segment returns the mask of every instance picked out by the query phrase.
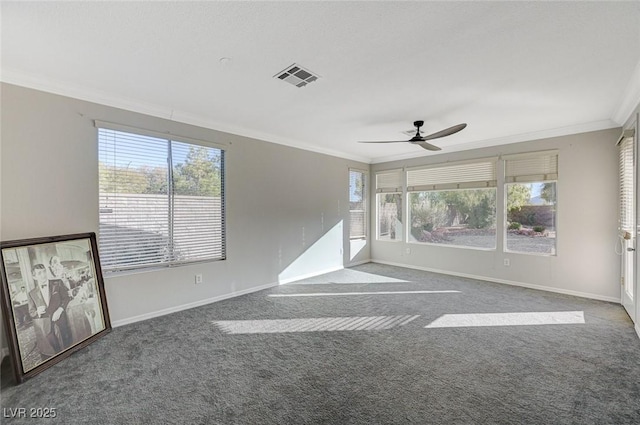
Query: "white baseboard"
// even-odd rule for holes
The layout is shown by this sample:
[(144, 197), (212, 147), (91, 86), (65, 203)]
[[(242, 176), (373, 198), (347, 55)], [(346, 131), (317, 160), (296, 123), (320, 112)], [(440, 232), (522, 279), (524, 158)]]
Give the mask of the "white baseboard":
[(251, 288), (222, 295), (194, 302), (148, 313), (112, 322), (113, 328), (162, 316), (173, 313), (201, 306), (239, 296), (271, 288), (280, 285), (276, 282)]
[(383, 261), (375, 259), (371, 262), (389, 265), (396, 266), (448, 275), (487, 281), (532, 289), (540, 290), (585, 298), (617, 303), (621, 302), (620, 298), (603, 296), (601, 295), (563, 289), (521, 282), (476, 275), (424, 267), (411, 265), (400, 263)]
[(348, 267), (353, 267), (364, 264), (372, 262), (372, 260), (371, 259), (368, 259), (359, 261), (355, 262), (352, 262), (345, 266)]
[(640, 339), (640, 324), (636, 323), (634, 327), (637, 334)]
[(344, 269), (344, 266), (338, 266), (318, 271), (281, 280), (280, 280), (279, 284), (286, 284), (305, 279), (321, 275), (332, 272), (337, 271)]
[[(112, 322), (113, 328), (118, 327), (133, 323), (142, 321), (193, 308), (251, 293), (308, 278), (344, 269), (343, 265), (319, 271), (297, 276), (283, 280), (259, 286), (214, 297), (156, 311), (124, 319), (118, 320)], [(356, 264), (366, 263), (371, 261), (367, 260)]]

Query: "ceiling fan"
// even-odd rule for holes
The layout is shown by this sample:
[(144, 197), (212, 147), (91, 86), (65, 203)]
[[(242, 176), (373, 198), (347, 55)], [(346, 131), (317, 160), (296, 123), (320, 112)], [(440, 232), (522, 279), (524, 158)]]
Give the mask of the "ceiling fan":
[(358, 143), (409, 143), (418, 145), (427, 150), (434, 151), (442, 150), (441, 148), (425, 141), (448, 136), (456, 133), (464, 129), (467, 125), (465, 122), (426, 136), (421, 136), (420, 126), (421, 128), (425, 122), (420, 120), (418, 121), (414, 121), (414, 125), (416, 128), (416, 134), (410, 140), (398, 141), (361, 141)]

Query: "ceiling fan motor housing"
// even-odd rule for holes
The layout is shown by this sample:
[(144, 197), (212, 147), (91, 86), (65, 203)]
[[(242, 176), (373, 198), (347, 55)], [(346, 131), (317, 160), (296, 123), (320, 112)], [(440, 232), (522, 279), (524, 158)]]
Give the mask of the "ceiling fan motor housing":
[(416, 134), (408, 141), (413, 143), (417, 142), (421, 142), (425, 140), (424, 139), (420, 134), (420, 127), (423, 126), (424, 122), (425, 121), (419, 120), (418, 121), (414, 121), (414, 125), (416, 128)]

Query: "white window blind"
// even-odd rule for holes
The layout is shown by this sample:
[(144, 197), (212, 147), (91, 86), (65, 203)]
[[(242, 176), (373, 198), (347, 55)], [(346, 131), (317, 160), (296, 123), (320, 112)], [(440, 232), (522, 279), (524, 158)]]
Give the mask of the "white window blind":
[(407, 171), (407, 191), (425, 191), (476, 188), (497, 187), (496, 172), (496, 162), (493, 158), (488, 160), (446, 165), (433, 166), (425, 168), (411, 169)]
[(635, 156), (633, 137), (626, 137), (619, 145), (619, 162), (620, 184), (619, 190), (620, 226), (620, 231), (633, 233), (634, 229), (634, 154)]
[(224, 174), (224, 150), (216, 148), (105, 128), (98, 128), (99, 156), (99, 193), (100, 225), (99, 244), (102, 267), (107, 272), (112, 271), (174, 265), (187, 262), (225, 259)]
[(402, 192), (402, 170), (398, 169), (399, 170), (393, 170), (380, 172), (376, 174), (376, 193), (389, 192)]
[(350, 239), (365, 238), (366, 236), (366, 190), (368, 189), (366, 183), (366, 173), (362, 171), (350, 169), (349, 172), (349, 194), (350, 216)]
[(505, 181), (509, 183), (532, 182), (549, 181), (558, 179), (558, 156), (556, 152), (541, 153), (529, 154), (505, 157)]

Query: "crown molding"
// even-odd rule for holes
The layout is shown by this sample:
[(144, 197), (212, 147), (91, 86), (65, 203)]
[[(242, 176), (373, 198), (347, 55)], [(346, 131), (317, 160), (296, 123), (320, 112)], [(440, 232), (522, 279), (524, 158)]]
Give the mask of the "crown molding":
[(110, 107), (126, 110), (172, 121), (201, 127), (267, 142), (345, 159), (369, 164), (372, 159), (368, 157), (348, 154), (343, 152), (310, 145), (294, 140), (280, 137), (270, 134), (219, 122), (206, 117), (182, 111), (177, 111), (170, 107), (149, 103), (141, 102), (137, 100), (120, 96), (67, 83), (39, 77), (9, 70), (3, 69), (0, 75), (1, 82), (94, 103)]
[[(603, 130), (620, 127), (620, 125), (609, 119), (570, 126), (508, 136), (452, 145), (441, 151), (438, 151), (435, 155), (445, 154), (455, 152), (489, 147), (545, 139), (595, 131)], [(371, 164), (377, 164), (387, 162), (416, 158), (425, 156), (423, 151), (417, 151), (416, 153), (404, 154), (373, 158)]]
[[(415, 152), (374, 158), (349, 154), (340, 151), (318, 147), (270, 134), (219, 122), (206, 117), (182, 111), (176, 111), (170, 107), (149, 103), (141, 102), (137, 100), (54, 80), (42, 78), (10, 70), (3, 69), (0, 75), (0, 81), (6, 83), (107, 106), (130, 111), (168, 120), (201, 127), (267, 142), (340, 158), (370, 164), (375, 164), (426, 156), (421, 150)], [(632, 114), (640, 101), (640, 62), (639, 62), (627, 87), (624, 98), (611, 119), (603, 120), (564, 127), (452, 145), (441, 151), (429, 155), (436, 155), (460, 151), (535, 140), (620, 127)]]
[(370, 164), (370, 158), (362, 156), (348, 154), (343, 152), (302, 143), (298, 141), (266, 133), (233, 126), (193, 114), (174, 111), (172, 120), (188, 124), (207, 128), (249, 138), (299, 149), (340, 158)]
[(15, 85), (75, 99), (139, 113), (165, 119), (171, 119), (171, 109), (167, 107), (163, 107), (150, 103), (141, 102), (132, 98), (118, 97), (106, 92), (95, 90), (90, 90), (84, 87), (68, 83), (14, 71), (3, 68), (0, 77), (1, 82)]
[(621, 99), (618, 103), (618, 106), (612, 116), (611, 119), (620, 126), (624, 125), (629, 120), (636, 109), (636, 108), (640, 106), (640, 60), (639, 60), (632, 74), (631, 78), (624, 91)]

